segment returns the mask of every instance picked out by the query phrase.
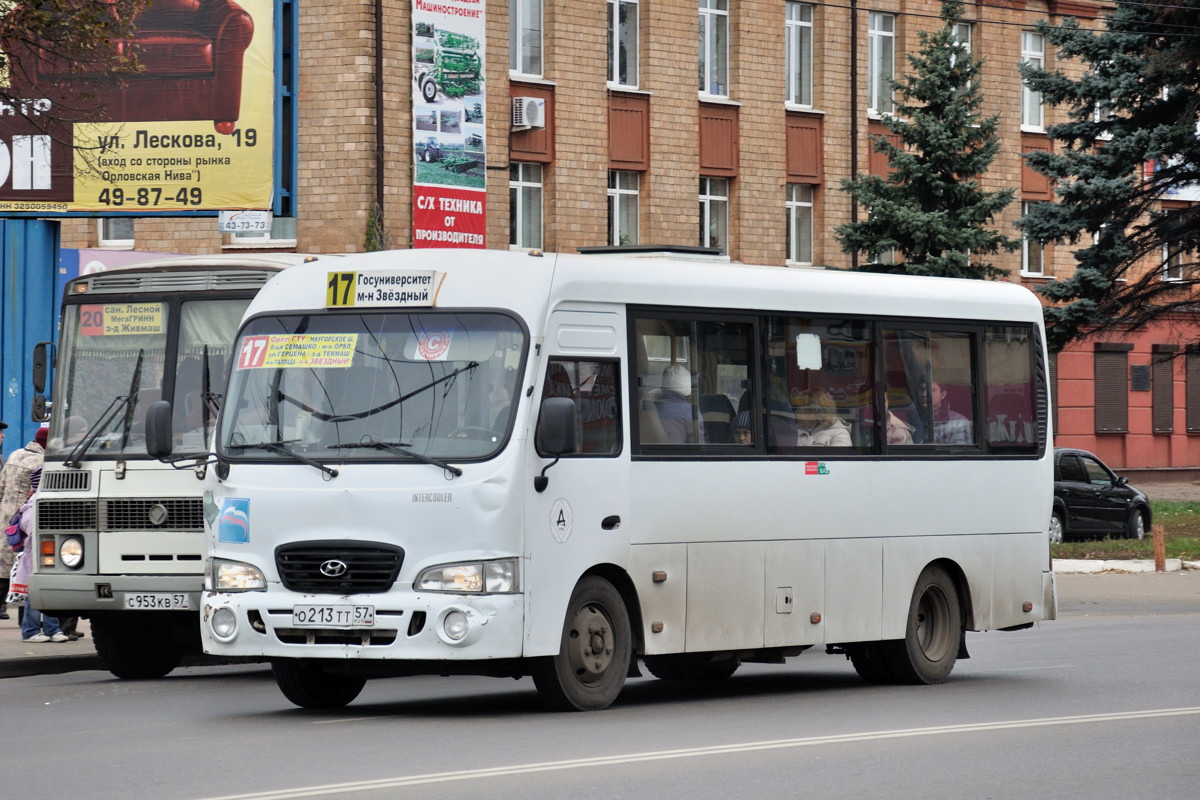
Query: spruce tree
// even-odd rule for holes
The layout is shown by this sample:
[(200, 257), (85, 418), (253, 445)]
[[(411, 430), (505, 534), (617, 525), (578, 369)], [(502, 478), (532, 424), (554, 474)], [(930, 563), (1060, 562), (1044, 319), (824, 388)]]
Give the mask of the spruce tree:
[(990, 227), (995, 217), (1012, 201), (1013, 189), (983, 192), (979, 182), (999, 151), (998, 116), (981, 117), (980, 75), (983, 64), (955, 36), (954, 28), (963, 3), (952, 0), (942, 3), (939, 30), (919, 32), (920, 50), (908, 55), (909, 73), (892, 85), (897, 95), (896, 111), (882, 122), (898, 140), (894, 145), (882, 136), (874, 137), (874, 150), (886, 155), (891, 169), (886, 177), (859, 174), (841, 184), (867, 212), (869, 218), (837, 226), (835, 233), (845, 253), (863, 252), (873, 257), (890, 248), (899, 252), (896, 265), (868, 263), (860, 270), (968, 278), (993, 278), (1007, 274), (986, 259), (990, 255), (1019, 248), (1020, 242)]
[[(1194, 296), (1184, 289), (1196, 282), (1195, 246), (1200, 245), (1200, 211), (1197, 206), (1161, 211), (1158, 201), (1178, 196), (1180, 190), (1200, 191), (1200, 0), (1120, 2), (1100, 31), (1085, 30), (1071, 17), (1056, 27), (1042, 22), (1038, 27), (1061, 59), (1076, 58), (1086, 69), (1074, 80), (1058, 71), (1024, 68), (1029, 87), (1042, 93), (1045, 103), (1068, 110), (1069, 121), (1049, 126), (1048, 135), (1058, 143), (1053, 151), (1024, 154), (1031, 167), (1052, 179), (1058, 202), (1038, 204), (1018, 224), (1030, 238), (1079, 244), (1076, 271), (1068, 279), (1047, 283), (1038, 290), (1057, 304), (1046, 311), (1051, 347), (1056, 348), (1088, 332), (1116, 324), (1135, 328), (1173, 309), (1195, 305)], [(1183, 281), (1163, 282), (1158, 266), (1163, 263), (1164, 249), (1184, 253)]]

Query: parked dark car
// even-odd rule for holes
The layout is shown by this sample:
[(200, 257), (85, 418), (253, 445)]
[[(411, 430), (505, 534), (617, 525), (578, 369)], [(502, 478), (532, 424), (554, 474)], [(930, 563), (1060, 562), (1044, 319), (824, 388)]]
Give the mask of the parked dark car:
[(1049, 534), (1051, 543), (1058, 543), (1067, 539), (1106, 538), (1120, 538), (1143, 539), (1151, 525), (1152, 515), (1147, 495), (1129, 484), (1127, 478), (1119, 477), (1092, 453), (1076, 449), (1056, 448), (1055, 453), (1055, 495)]

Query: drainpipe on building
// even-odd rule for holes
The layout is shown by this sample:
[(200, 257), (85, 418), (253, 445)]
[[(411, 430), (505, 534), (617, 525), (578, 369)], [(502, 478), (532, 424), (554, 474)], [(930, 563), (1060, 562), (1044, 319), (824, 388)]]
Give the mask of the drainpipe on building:
[(375, 0), (374, 5), (375, 24), (374, 28), (375, 68), (374, 72), (375, 92), (376, 166), (376, 185), (375, 200), (381, 225), (383, 224), (384, 214), (384, 98), (383, 57), (384, 52), (383, 19), (383, 0)]
[[(858, 79), (859, 75), (858, 62), (858, 5), (857, 0), (851, 0), (849, 9), (851, 26), (850, 49), (850, 65), (851, 79), (850, 102), (850, 146), (851, 178), (855, 177), (858, 167)], [(858, 205), (852, 194), (851, 199), (850, 221), (857, 222)], [(859, 260), (858, 251), (854, 250), (851, 254), (851, 269), (857, 269)]]

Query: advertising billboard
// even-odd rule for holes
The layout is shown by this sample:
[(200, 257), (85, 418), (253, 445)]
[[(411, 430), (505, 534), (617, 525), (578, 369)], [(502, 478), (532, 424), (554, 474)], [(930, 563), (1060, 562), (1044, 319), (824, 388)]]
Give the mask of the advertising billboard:
[[(65, 67), (33, 43), (10, 42), (8, 56), (21, 64), (10, 75), (10, 90), (22, 113), (0, 107), (0, 212), (133, 212), (139, 214), (269, 208), (272, 200), (275, 85), (273, 7), (271, 0), (155, 0), (135, 17), (133, 41), (112, 43), (137, 53), (140, 70), (119, 80), (74, 66)], [(39, 117), (55, 121), (55, 125), (39, 124)], [(47, 127), (63, 132), (52, 136)]]
[(484, 87), (486, 30), (484, 0), (415, 0), (413, 11), (414, 236), (413, 247), (485, 247), (486, 229), (486, 165), (485, 96)]

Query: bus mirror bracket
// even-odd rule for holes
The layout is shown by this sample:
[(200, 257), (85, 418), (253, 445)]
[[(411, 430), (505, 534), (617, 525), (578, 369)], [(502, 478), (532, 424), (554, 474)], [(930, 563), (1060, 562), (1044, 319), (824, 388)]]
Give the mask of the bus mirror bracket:
[(571, 398), (561, 397), (551, 397), (543, 400), (540, 412), (536, 439), (541, 445), (540, 449), (555, 459), (545, 466), (540, 474), (534, 478), (534, 489), (539, 493), (543, 492), (548, 485), (547, 470), (558, 462), (562, 454), (575, 452), (578, 446), (577, 429), (577, 409), (575, 403)]

